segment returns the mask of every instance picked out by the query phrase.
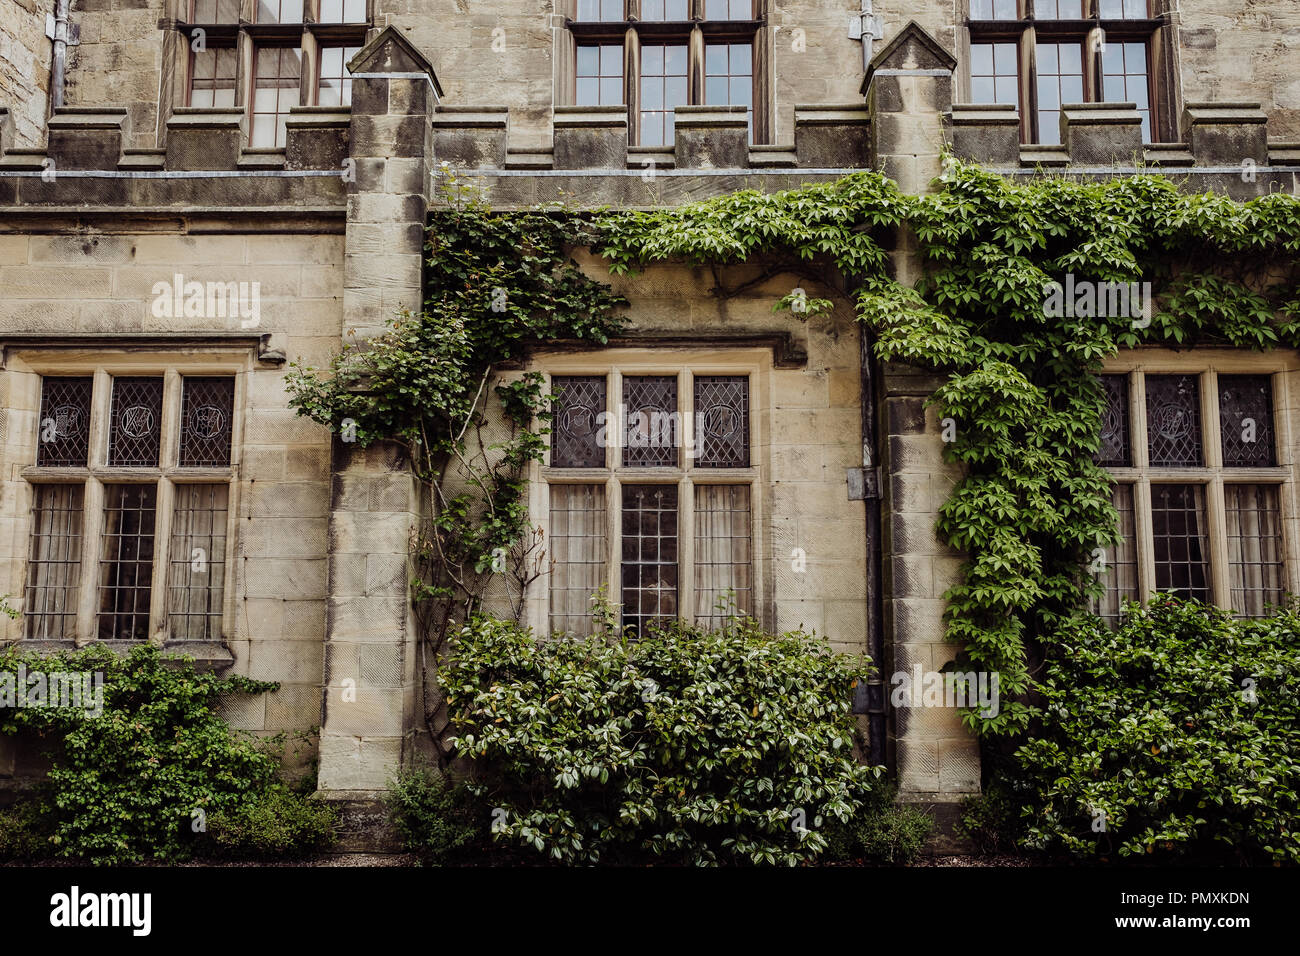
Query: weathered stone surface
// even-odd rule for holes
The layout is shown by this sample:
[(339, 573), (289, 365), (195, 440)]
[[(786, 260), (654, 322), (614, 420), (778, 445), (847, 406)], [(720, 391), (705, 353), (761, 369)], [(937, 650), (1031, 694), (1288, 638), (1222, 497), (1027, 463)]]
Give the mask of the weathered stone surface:
[(628, 126), (626, 107), (555, 107), (553, 163), (555, 169), (624, 168), (627, 164)]

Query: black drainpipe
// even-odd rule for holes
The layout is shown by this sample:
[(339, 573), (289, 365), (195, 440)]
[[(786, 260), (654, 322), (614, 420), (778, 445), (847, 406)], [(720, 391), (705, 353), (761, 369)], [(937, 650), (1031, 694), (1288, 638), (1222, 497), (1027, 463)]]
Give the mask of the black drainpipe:
[[(860, 338), (861, 406), (863, 466), (859, 485), (865, 505), (866, 535), (865, 571), (866, 575), (866, 637), (867, 651), (877, 672), (875, 678), (866, 684), (865, 697), (854, 710), (867, 713), (869, 730), (869, 761), (872, 766), (886, 763), (886, 729), (887, 699), (883, 669), (885, 665), (883, 611), (881, 512), (882, 477), (879, 450), (879, 421), (877, 401), (877, 365), (874, 353), (874, 336), (866, 323), (858, 323)], [(858, 483), (851, 479), (851, 486)]]

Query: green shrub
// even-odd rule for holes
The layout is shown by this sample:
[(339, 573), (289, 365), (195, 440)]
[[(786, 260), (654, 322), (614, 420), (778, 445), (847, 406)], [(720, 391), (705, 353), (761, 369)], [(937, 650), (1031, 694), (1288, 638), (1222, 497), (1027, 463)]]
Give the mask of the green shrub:
[(920, 856), (934, 823), (930, 815), (914, 806), (895, 804), (896, 788), (891, 785), (877, 789), (863, 805), (859, 812), (847, 822), (832, 820), (827, 827), (827, 859), (839, 861), (860, 861), (889, 864), (910, 864)]
[(1041, 728), (1016, 754), (1029, 791), (1022, 812), (1027, 818), (1027, 846), (1086, 855), (1133, 857), (1300, 861), (1300, 696), (1300, 616), (1292, 609), (1260, 621), (1235, 621), (1221, 610), (1161, 595), (1145, 610), (1130, 604), (1125, 622), (1113, 632), (1092, 618), (1071, 625), (1046, 670)]
[(304, 856), (327, 848), (335, 842), (338, 816), (334, 808), (317, 800), (302, 796), (283, 786), (273, 786), (230, 809), (215, 811), (207, 821), (206, 847), (216, 856), (260, 859)]
[(450, 862), (462, 857), (467, 849), (486, 841), (487, 816), (468, 785), (426, 766), (418, 766), (401, 770), (391, 782), (386, 801), (390, 819), (408, 851), (418, 854), (423, 861), (434, 863)]
[(215, 710), (222, 694), (263, 692), (279, 686), (240, 677), (220, 678), (196, 671), (191, 662), (161, 654), (157, 647), (142, 643), (123, 657), (100, 645), (43, 657), (12, 646), (0, 654), (0, 678), (13, 689), (20, 667), (29, 674), (64, 672), (102, 675), (102, 710), (97, 714), (85, 707), (15, 706), (16, 701), (0, 701), (0, 734), (34, 733), (47, 748), (53, 765), (41, 793), (40, 813), (49, 831), (53, 855), (82, 858), (94, 863), (136, 862), (149, 857), (171, 861), (191, 856), (201, 820), (216, 813), (233, 811), (256, 800), (272, 783), (277, 769), (276, 757), (246, 740), (235, 738)]
[(0, 810), (0, 860), (25, 860), (39, 857), (49, 852), (48, 835), (39, 804), (33, 800), (23, 800), (10, 807)]
[(1019, 829), (1018, 818), (1018, 804), (1006, 788), (998, 784), (992, 784), (983, 793), (964, 798), (960, 817), (955, 828), (958, 834), (971, 841), (979, 853), (989, 855), (1011, 852), (1017, 847)]
[(674, 624), (634, 642), (605, 637), (540, 640), (513, 624), (478, 618), (462, 629), (443, 675), (460, 754), (473, 758), (492, 802), (494, 836), (564, 862), (659, 860), (706, 864), (740, 862), (793, 864), (813, 858), (827, 847), (818, 821), (855, 815), (878, 772), (854, 758), (856, 723), (850, 712), (851, 686), (867, 676), (868, 663), (833, 653), (822, 640), (798, 632), (773, 637), (745, 618), (717, 633)]

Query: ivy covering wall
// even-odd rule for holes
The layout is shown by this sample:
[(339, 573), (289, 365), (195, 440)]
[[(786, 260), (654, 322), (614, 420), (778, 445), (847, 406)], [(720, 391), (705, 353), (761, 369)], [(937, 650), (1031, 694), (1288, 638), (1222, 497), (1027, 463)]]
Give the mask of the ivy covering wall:
[[(968, 556), (961, 584), (948, 592), (947, 631), (973, 667), (1000, 672), (1004, 703), (996, 716), (964, 715), (983, 733), (1014, 733), (1028, 725), (1031, 648), (1049, 646), (1080, 616), (1098, 585), (1086, 567), (1095, 548), (1114, 540), (1117, 517), (1110, 503), (1110, 479), (1093, 461), (1103, 401), (1096, 377), (1104, 360), (1124, 347), (1217, 344), (1256, 349), (1300, 345), (1300, 200), (1280, 194), (1246, 203), (1184, 192), (1170, 179), (1145, 175), (1091, 183), (1044, 177), (1018, 183), (950, 160), (939, 193), (918, 197), (901, 194), (890, 180), (871, 171), (771, 195), (745, 191), (659, 211), (578, 212), (556, 209), (496, 214), (451, 183), (431, 224), (429, 300), (423, 315), (400, 317), (388, 334), (342, 354), (329, 370), (296, 369), (294, 404), (306, 415), (367, 442), (387, 438), (404, 444), (432, 500), (432, 520), (417, 548), (423, 570), (414, 590), (438, 635), (479, 609), (489, 574), (507, 570), (522, 595), (534, 551), (523, 506), (524, 467), (543, 455), (548, 403), (537, 377), (497, 390), (513, 437), (493, 454), (481, 438), (487, 376), (496, 363), (519, 355), (531, 339), (580, 338), (598, 345), (621, 326), (623, 300), (580, 270), (571, 254), (587, 245), (621, 275), (667, 260), (712, 268), (722, 300), (782, 274), (808, 278), (852, 303), (880, 358), (938, 370), (946, 380), (932, 400), (957, 429), (947, 451), (966, 471), (941, 511), (939, 535)], [(1149, 316), (1065, 317), (1045, 307), (1045, 289), (1069, 274), (1078, 282), (1152, 282), (1155, 306)], [(913, 288), (896, 280), (891, 253), (910, 232), (920, 256), (924, 278)], [(810, 315), (833, 304), (792, 293), (774, 306)], [(459, 492), (445, 490), (453, 473)]]

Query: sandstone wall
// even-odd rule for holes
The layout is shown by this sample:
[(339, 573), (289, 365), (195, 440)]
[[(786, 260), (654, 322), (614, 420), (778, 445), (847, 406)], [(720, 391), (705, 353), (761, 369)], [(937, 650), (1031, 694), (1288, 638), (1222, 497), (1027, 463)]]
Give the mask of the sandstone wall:
[[(244, 346), (236, 390), (235, 485), (231, 493), (239, 530), (228, 543), (227, 589), (234, 592), (233, 611), (226, 616), (224, 637), (235, 659), (228, 672), (283, 682), (278, 693), (230, 700), (227, 714), (233, 726), (262, 733), (306, 732), (320, 725), (326, 602), (331, 439), (328, 431), (298, 416), (288, 406), (284, 383), (288, 363), (259, 360)], [(342, 333), (342, 235), (317, 235), (120, 233), (71, 235), (0, 235), (0, 335), (47, 333), (96, 335), (155, 333), (162, 344), (169, 335), (239, 332), (239, 320), (154, 317), (153, 285), (182, 273), (186, 281), (259, 282), (262, 320), (252, 334), (271, 333), (270, 343), (289, 359), (322, 366), (338, 347)], [(111, 368), (169, 364), (166, 355), (155, 358), (124, 343), (120, 352), (110, 346), (62, 354), (36, 346), (10, 345), (0, 379), (0, 396), (8, 410), (0, 470), (4, 477), (0, 521), (0, 591), (21, 609), (30, 520), (31, 490), (21, 471), (35, 462), (40, 381), (33, 369), (86, 358)], [(22, 621), (0, 620), (0, 641), (21, 637)], [(291, 742), (290, 762), (298, 766), (314, 756), (314, 749)], [(177, 344), (175, 354), (181, 362), (208, 347)], [(229, 362), (230, 349), (216, 345), (223, 362)], [(168, 649), (187, 650), (180, 641)]]
[(14, 128), (14, 145), (37, 147), (44, 139), (43, 126), (47, 115), (52, 47), (45, 34), (45, 14), (54, 10), (53, 0), (9, 0), (0, 15), (0, 106), (8, 106)]

